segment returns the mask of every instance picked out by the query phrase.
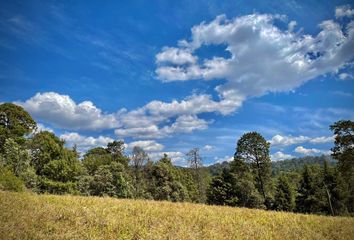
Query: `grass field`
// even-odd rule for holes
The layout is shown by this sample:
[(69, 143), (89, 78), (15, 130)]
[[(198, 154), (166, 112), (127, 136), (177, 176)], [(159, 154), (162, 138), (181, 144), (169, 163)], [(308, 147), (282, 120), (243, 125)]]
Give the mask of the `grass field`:
[(316, 216), (238, 208), (210, 206), (186, 203), (176, 203), (138, 200), (124, 200), (109, 198), (45, 195), (38, 195), (27, 193), (0, 192), (0, 239), (92, 239), (288, 239), (354, 239), (354, 218)]

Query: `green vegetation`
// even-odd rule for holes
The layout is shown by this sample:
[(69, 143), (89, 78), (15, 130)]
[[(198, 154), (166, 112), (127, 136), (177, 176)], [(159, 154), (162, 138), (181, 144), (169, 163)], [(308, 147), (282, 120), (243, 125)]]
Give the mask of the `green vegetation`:
[[(20, 107), (7, 103), (0, 106), (0, 190), (13, 191), (31, 191), (35, 193), (61, 194), (155, 200), (162, 201), (205, 203), (213, 205), (223, 205), (281, 211), (349, 216), (354, 214), (354, 121), (338, 121), (329, 127), (336, 135), (333, 150), (333, 159), (326, 156), (318, 157), (309, 157), (272, 163), (269, 156), (269, 144), (260, 133), (254, 132), (246, 133), (238, 140), (233, 162), (204, 167), (198, 148), (193, 149), (186, 155), (190, 166), (186, 168), (174, 166), (168, 156), (164, 155), (160, 160), (153, 162), (142, 148), (135, 147), (131, 157), (127, 156), (124, 151), (124, 141), (113, 141), (106, 146), (90, 149), (81, 158), (76, 148), (70, 149), (66, 147), (64, 142), (52, 133), (45, 131), (35, 132), (36, 124), (29, 114)], [(23, 204), (26, 197), (35, 204), (43, 204), (47, 207), (47, 201), (60, 201), (55, 197), (39, 197), (32, 195), (2, 194), (4, 205), (11, 197)], [(237, 209), (221, 208), (222, 213), (212, 220), (202, 217), (204, 224), (223, 234), (220, 228), (213, 226), (224, 217), (228, 219), (234, 213), (243, 213), (247, 215), (255, 212)], [(169, 219), (172, 210), (178, 214), (189, 214), (178, 209), (182, 206), (198, 209), (209, 217), (220, 208), (197, 205), (170, 205), (162, 202), (163, 206), (176, 206), (176, 210), (164, 209)], [(130, 205), (134, 210), (143, 212), (133, 214), (145, 214), (140, 208), (142, 202), (116, 201)], [(225, 234), (235, 233), (232, 227), (237, 222), (226, 222)], [(200, 235), (196, 237), (211, 236), (211, 232), (200, 225)], [(172, 226), (161, 223), (163, 227), (156, 226), (156, 231)], [(87, 205), (93, 200), (97, 205), (101, 200), (88, 198)], [(193, 234), (180, 236), (194, 236), (196, 229), (186, 228)], [(133, 234), (127, 230), (116, 230), (121, 234)], [(301, 215), (283, 215), (278, 216), (291, 216), (297, 219), (305, 217)], [(179, 221), (194, 221), (189, 215)], [(71, 202), (75, 198), (63, 197), (63, 201)], [(269, 217), (276, 213), (267, 213), (260, 211), (259, 213)], [(319, 227), (311, 223), (314, 218), (310, 217), (308, 226)], [(114, 200), (107, 200), (115, 210)], [(274, 221), (266, 218), (262, 220), (253, 220), (263, 222)], [(266, 225), (270, 228), (258, 231), (267, 231), (274, 227)], [(149, 237), (148, 233), (142, 233), (144, 238)], [(24, 204), (20, 210), (27, 212)], [(328, 231), (321, 228), (321, 234)], [(283, 222), (278, 225), (286, 227)], [(116, 211), (122, 215), (127, 213)], [(158, 203), (148, 203), (154, 206)], [(84, 202), (83, 198), (76, 198)], [(137, 202), (137, 206), (131, 205)]]

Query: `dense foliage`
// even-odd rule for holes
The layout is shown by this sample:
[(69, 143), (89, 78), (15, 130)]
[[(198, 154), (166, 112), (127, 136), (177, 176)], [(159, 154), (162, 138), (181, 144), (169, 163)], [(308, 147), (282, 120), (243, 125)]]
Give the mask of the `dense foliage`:
[(178, 167), (173, 165), (171, 160), (166, 154), (159, 160), (153, 163), (145, 151), (138, 147), (134, 147), (131, 157), (126, 155), (123, 141), (113, 141), (105, 147), (98, 147), (88, 150), (82, 157), (76, 150), (65, 147), (65, 142), (48, 131), (36, 131), (36, 123), (22, 107), (6, 103), (0, 105), (0, 189), (14, 191), (22, 191), (26, 189), (41, 193), (105, 196), (124, 198), (182, 201), (277, 210), (336, 215), (354, 214), (354, 142), (353, 135), (354, 123), (350, 121), (338, 121), (329, 127), (336, 135), (333, 150), (333, 156), (309, 157), (276, 162), (270, 162), (269, 151), (270, 144), (257, 132), (246, 133), (238, 140), (233, 161), (205, 167), (197, 147), (187, 153), (188, 167)]

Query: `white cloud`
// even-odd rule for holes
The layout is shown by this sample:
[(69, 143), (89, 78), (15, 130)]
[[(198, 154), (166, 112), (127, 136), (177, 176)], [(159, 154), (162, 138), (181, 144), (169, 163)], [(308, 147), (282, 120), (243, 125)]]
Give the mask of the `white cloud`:
[(318, 144), (325, 143), (334, 142), (334, 136), (330, 137), (326, 137), (322, 136), (324, 137), (318, 137), (310, 139), (309, 142), (314, 144)]
[(227, 161), (225, 162), (230, 162), (234, 160), (234, 157), (232, 156), (227, 155), (223, 157), (215, 157), (214, 159), (216, 164), (217, 163), (221, 163)]
[(287, 136), (283, 136), (276, 134), (278, 135), (273, 136), (271, 140), (268, 142), (270, 142), (272, 146), (286, 146), (303, 143), (308, 142), (314, 144), (318, 144), (332, 142), (334, 141), (334, 137), (324, 137), (326, 136), (319, 137), (315, 137), (313, 138), (305, 136), (299, 135), (301, 136), (290, 136), (292, 135)]
[(274, 146), (286, 146), (301, 143), (308, 141), (310, 139), (309, 137), (301, 136), (296, 137), (290, 136), (286, 136), (276, 135), (272, 137), (272, 138), (269, 142)]
[[(305, 35), (294, 31), (297, 22), (291, 21), (288, 25), (288, 29), (279, 29), (273, 22), (278, 21), (285, 21), (285, 16), (260, 14), (254, 14), (235, 18), (230, 20), (223, 16), (218, 17), (210, 23), (202, 23), (192, 28), (191, 41), (180, 40), (177, 47), (165, 47), (156, 56), (157, 67), (156, 72), (159, 78), (164, 81), (189, 80), (194, 79), (211, 80), (216, 78), (225, 79), (225, 83), (216, 87), (217, 97), (206, 94), (194, 94), (179, 101), (175, 100), (169, 102), (153, 101), (139, 108), (129, 111), (124, 108), (115, 113), (106, 113), (89, 101), (77, 103), (68, 96), (52, 92), (40, 93), (23, 102), (16, 102), (25, 108), (35, 118), (45, 123), (68, 130), (92, 130), (115, 129), (116, 136), (146, 139), (162, 138), (178, 133), (189, 133), (193, 131), (206, 129), (212, 122), (201, 118), (200, 113), (213, 113), (227, 115), (235, 112), (247, 98), (265, 94), (269, 92), (290, 91), (317, 76), (330, 72), (335, 72), (345, 64), (353, 56), (354, 48), (354, 23), (350, 23), (346, 26), (342, 26), (331, 20), (322, 22), (319, 26), (321, 30), (317, 36)], [(230, 58), (213, 57), (209, 59), (201, 59), (196, 55), (198, 49), (204, 46), (221, 44), (227, 45), (226, 51), (232, 54)]]
[[(189, 133), (196, 130), (203, 130), (207, 128), (209, 123), (212, 123), (199, 118), (195, 115), (184, 115), (178, 116), (172, 124), (168, 125), (168, 124), (162, 127), (158, 127), (158, 124), (164, 123), (169, 121), (169, 117), (161, 117), (162, 115), (158, 115), (161, 116), (157, 118), (146, 113), (142, 113), (142, 115), (137, 115), (133, 117), (128, 114), (121, 117), (124, 119), (127, 115), (130, 121), (130, 123), (121, 128), (115, 129), (115, 134), (122, 137), (147, 138), (161, 138), (169, 136), (173, 134), (180, 133)], [(142, 119), (146, 118), (146, 121), (142, 120)], [(148, 118), (151, 117), (151, 119)]]
[(347, 80), (354, 79), (354, 76), (352, 74), (346, 73), (340, 73), (338, 76), (340, 80)]
[(215, 148), (213, 146), (209, 145), (205, 145), (203, 148), (204, 150), (209, 151), (213, 150)]
[(41, 123), (37, 123), (37, 128), (35, 132), (37, 133), (43, 131), (53, 132), (52, 133), (54, 132), (53, 129), (50, 128), (45, 126), (45, 125)]
[(177, 151), (168, 151), (164, 152), (157, 152), (149, 153), (149, 155), (153, 161), (156, 161), (160, 159), (165, 155), (163, 154), (167, 154), (169, 158), (171, 158), (172, 163), (176, 165), (182, 166), (186, 166), (187, 164), (186, 160), (185, 159), (185, 154), (181, 152)]
[(280, 151), (279, 151), (275, 152), (276, 153), (270, 155), (271, 160), (274, 161), (284, 160), (288, 159), (295, 158), (293, 155), (284, 153)]
[(189, 51), (185, 49), (171, 48), (164, 48), (162, 52), (156, 55), (156, 60), (158, 63), (169, 62), (174, 64), (181, 65), (185, 64), (194, 63), (197, 61), (197, 57), (193, 56)]
[(78, 149), (80, 152), (84, 152), (92, 148), (97, 147), (106, 147), (109, 142), (113, 142), (115, 140), (109, 137), (102, 136), (96, 137), (79, 135), (81, 134), (74, 132), (69, 132), (61, 135), (60, 136), (61, 139), (65, 140), (66, 144), (71, 147), (75, 145), (76, 145)]
[(151, 140), (147, 140), (145, 141), (137, 141), (131, 142), (128, 144), (128, 148), (131, 149), (132, 149), (136, 146), (141, 148), (146, 151), (149, 152), (161, 151), (164, 147), (162, 144), (156, 142), (156, 141)]
[(39, 93), (24, 102), (14, 102), (17, 104), (22, 106), (35, 118), (58, 127), (66, 129), (84, 129), (93, 130), (114, 128), (118, 126), (118, 122), (116, 118), (113, 114), (105, 114), (90, 101), (85, 101), (78, 104), (73, 101), (69, 96), (60, 94), (53, 92), (47, 92), (43, 93)]
[[(219, 16), (214, 20), (208, 23), (204, 22), (192, 28), (191, 41), (180, 40), (178, 50), (190, 53), (197, 58), (197, 50), (204, 46), (213, 45), (227, 45), (226, 50), (231, 54), (231, 58), (214, 57), (210, 59), (201, 59), (197, 62), (190, 61), (187, 65), (178, 65), (173, 61), (164, 61), (164, 65), (158, 65), (156, 72), (157, 76), (163, 81), (182, 81), (198, 79), (206, 80), (219, 79), (227, 79), (226, 83), (215, 88), (220, 97), (221, 101), (234, 101), (231, 97), (238, 96), (239, 102), (231, 111), (235, 111), (245, 98), (263, 95), (269, 92), (281, 92), (293, 90), (311, 79), (326, 73), (335, 72), (354, 56), (354, 23), (352, 22), (345, 26), (331, 20), (324, 21), (319, 24), (321, 31), (315, 36), (298, 33), (294, 33), (295, 22), (289, 22), (289, 29), (282, 30), (273, 23), (277, 21), (285, 21), (286, 16), (261, 14), (253, 14), (232, 19), (228, 19), (223, 15)], [(163, 55), (169, 48), (164, 48), (158, 56)]]
[(344, 5), (342, 6), (336, 7), (335, 12), (335, 14), (336, 18), (340, 18), (347, 17), (349, 18), (353, 16), (354, 14), (354, 9), (351, 9), (350, 5)]
[(295, 148), (294, 152), (306, 155), (321, 154), (331, 154), (331, 151), (327, 150), (323, 150), (312, 148), (306, 148), (302, 146), (299, 146)]

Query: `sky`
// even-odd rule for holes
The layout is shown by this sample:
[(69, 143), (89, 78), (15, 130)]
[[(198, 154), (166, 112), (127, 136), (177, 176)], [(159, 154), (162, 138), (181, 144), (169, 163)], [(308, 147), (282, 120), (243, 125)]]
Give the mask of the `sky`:
[(82, 153), (93, 147), (103, 146), (114, 140), (124, 140), (128, 155), (134, 146), (142, 147), (154, 161), (167, 153), (176, 165), (186, 166), (185, 153), (198, 146), (205, 165), (231, 160), (238, 140), (245, 132), (256, 131), (271, 143), (270, 154), (272, 161), (312, 155), (329, 154), (333, 143), (333, 135), (328, 127), (337, 120), (354, 118), (354, 7), (351, 1), (263, 1), (167, 1), (40, 1), (11, 1), (0, 1), (0, 102), (11, 102), (23, 106), (37, 122), (39, 129), (51, 131), (66, 141), (68, 148), (76, 145)]

